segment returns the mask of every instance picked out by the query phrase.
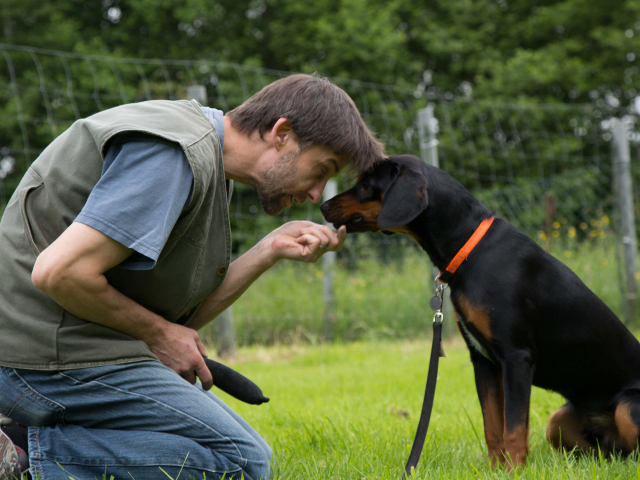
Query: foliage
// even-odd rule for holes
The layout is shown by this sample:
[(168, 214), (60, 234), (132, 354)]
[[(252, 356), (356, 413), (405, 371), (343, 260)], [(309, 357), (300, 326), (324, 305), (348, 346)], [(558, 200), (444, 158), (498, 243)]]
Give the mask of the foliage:
[[(290, 0), (253, 0), (246, 2), (203, 0), (98, 0), (58, 2), (4, 0), (0, 15), (3, 27), (0, 41), (79, 53), (125, 57), (203, 60), (244, 64), (241, 74), (232, 63), (197, 66), (118, 63), (38, 55), (39, 70), (29, 52), (7, 52), (0, 73), (0, 149), (17, 157), (18, 164), (13, 174), (1, 182), (0, 205), (9, 196), (32, 159), (76, 119), (118, 104), (152, 98), (184, 98), (191, 83), (206, 85), (211, 105), (227, 111), (285, 71), (319, 72), (332, 76), (353, 97), (362, 113), (393, 154), (418, 153), (414, 120), (417, 109), (437, 99), (436, 118), (440, 119), (440, 165), (491, 206), (531, 233), (541, 228), (543, 199), (549, 188), (561, 191), (563, 215), (576, 224), (610, 210), (609, 146), (603, 143), (600, 121), (635, 99), (639, 71), (636, 65), (640, 23), (633, 20), (639, 6), (628, 0), (613, 6), (603, 0), (510, 1), (504, 0), (413, 2), (406, 0), (321, 0), (313, 3)], [(247, 211), (258, 204), (255, 192), (239, 187), (244, 199), (235, 205), (239, 215), (232, 218), (235, 235), (234, 253), (242, 252), (286, 217), (318, 219), (318, 213), (305, 208), (293, 208), (274, 220)], [(541, 102), (590, 102), (588, 108), (554, 109), (530, 108)], [(392, 84), (398, 91), (364, 87), (364, 82)], [(519, 111), (499, 104), (519, 104)], [(274, 70), (249, 70), (253, 66)]]
[(639, 6), (634, 0), (609, 1), (569, 0), (466, 0), (423, 2), (404, 0), (320, 0), (312, 3), (293, 0), (252, 0), (247, 3), (228, 0), (140, 0), (132, 3), (118, 0), (72, 0), (65, 2), (26, 0), (4, 0), (0, 12), (3, 28), (0, 42), (50, 48), (81, 53), (108, 54), (119, 56), (206, 59), (233, 62), (281, 70), (315, 72), (367, 81), (416, 87), (417, 91), (471, 93), (478, 99), (534, 99), (545, 102), (597, 101), (604, 105), (628, 104), (638, 90)]

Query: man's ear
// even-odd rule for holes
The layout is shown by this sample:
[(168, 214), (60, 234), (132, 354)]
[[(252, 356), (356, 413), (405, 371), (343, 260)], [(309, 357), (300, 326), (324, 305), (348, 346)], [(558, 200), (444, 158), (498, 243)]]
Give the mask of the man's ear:
[(277, 151), (280, 151), (293, 136), (293, 131), (290, 122), (285, 118), (281, 118), (276, 121), (270, 133), (271, 140), (273, 147), (275, 147)]
[(378, 226), (384, 230), (401, 227), (406, 225), (414, 219), (423, 211), (427, 208), (428, 203), (427, 184), (426, 179), (422, 173), (409, 170), (404, 170), (398, 174), (395, 180), (387, 190), (384, 196), (381, 210), (377, 220)]

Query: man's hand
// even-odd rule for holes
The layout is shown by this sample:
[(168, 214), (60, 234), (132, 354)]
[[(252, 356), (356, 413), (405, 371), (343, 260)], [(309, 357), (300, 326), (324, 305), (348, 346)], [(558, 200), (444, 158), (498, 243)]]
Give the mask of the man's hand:
[(132, 251), (97, 230), (80, 223), (73, 223), (62, 235), (39, 255), (32, 274), (34, 286), (48, 294), (62, 307), (78, 317), (120, 331), (146, 343), (162, 362), (193, 384), (198, 376), (205, 390), (212, 387), (212, 377), (202, 358), (206, 353), (196, 331), (170, 322), (141, 306), (112, 287), (103, 273), (126, 259)]
[(268, 250), (267, 255), (273, 263), (281, 259), (287, 259), (315, 263), (326, 251), (340, 251), (346, 238), (346, 227), (342, 226), (337, 232), (326, 226), (307, 221), (294, 221), (285, 224), (267, 235), (261, 242)]
[(167, 323), (163, 328), (153, 332), (151, 336), (143, 339), (162, 363), (172, 369), (191, 384), (195, 384), (197, 376), (205, 390), (209, 390), (213, 384), (212, 376), (203, 359), (208, 357), (204, 346), (195, 330), (177, 324)]

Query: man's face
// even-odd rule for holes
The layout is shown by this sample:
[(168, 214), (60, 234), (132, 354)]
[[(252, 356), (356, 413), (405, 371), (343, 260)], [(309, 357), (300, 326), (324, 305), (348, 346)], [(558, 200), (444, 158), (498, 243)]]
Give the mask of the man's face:
[(294, 203), (303, 204), (307, 198), (315, 203), (319, 201), (327, 181), (338, 173), (342, 167), (342, 163), (337, 156), (326, 147), (312, 146), (300, 153), (297, 142), (292, 147), (283, 150), (280, 156), (261, 172), (262, 181), (256, 187), (264, 211), (270, 215), (278, 215), (284, 207), (289, 207)]

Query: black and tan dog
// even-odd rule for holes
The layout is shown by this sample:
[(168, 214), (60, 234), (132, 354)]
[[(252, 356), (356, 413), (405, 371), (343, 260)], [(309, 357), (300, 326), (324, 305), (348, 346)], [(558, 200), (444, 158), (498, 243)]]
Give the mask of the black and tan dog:
[[(640, 420), (640, 344), (609, 308), (567, 267), (503, 219), (496, 218), (485, 235), (449, 281), (458, 326), (471, 352), (477, 390), (482, 408), (488, 454), (494, 463), (506, 460), (508, 465), (524, 464), (528, 449), (528, 423), (531, 385), (559, 392), (568, 402), (550, 416), (546, 437), (557, 448), (578, 448), (584, 451), (629, 454), (637, 449)], [(337, 227), (346, 224), (348, 232), (379, 231), (408, 234), (425, 250), (434, 264), (443, 271), (483, 220), (493, 215), (458, 182), (443, 171), (425, 164), (415, 156), (403, 155), (384, 160), (362, 176), (355, 186), (323, 204), (321, 210), (326, 219)]]

